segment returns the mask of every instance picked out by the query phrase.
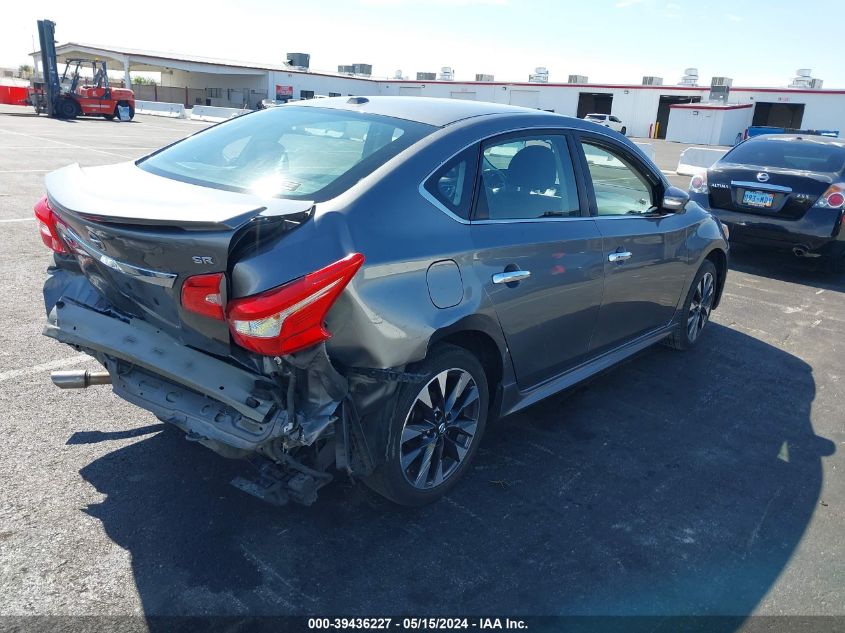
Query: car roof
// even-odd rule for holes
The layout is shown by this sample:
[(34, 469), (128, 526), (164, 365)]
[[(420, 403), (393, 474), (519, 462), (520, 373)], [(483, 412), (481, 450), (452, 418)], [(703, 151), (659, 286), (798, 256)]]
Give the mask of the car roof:
[(533, 113), (548, 115), (546, 111), (488, 102), (454, 99), (405, 96), (374, 96), (372, 97), (333, 97), (316, 100), (297, 101), (286, 107), (313, 107), (337, 109), (386, 116), (419, 122), (425, 124), (441, 127), (469, 118), (495, 114), (505, 114), (524, 115)]

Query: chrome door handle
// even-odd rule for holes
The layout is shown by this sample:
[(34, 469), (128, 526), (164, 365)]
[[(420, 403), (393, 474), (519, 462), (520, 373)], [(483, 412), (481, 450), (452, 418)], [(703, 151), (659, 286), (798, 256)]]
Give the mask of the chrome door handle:
[(494, 274), (492, 277), (493, 284), (511, 283), (520, 281), (529, 278), (532, 272), (525, 270), (514, 270), (516, 271), (511, 271)]
[(611, 262), (622, 262), (627, 260), (632, 257), (632, 253), (626, 251), (624, 252), (616, 252), (608, 254), (608, 260)]

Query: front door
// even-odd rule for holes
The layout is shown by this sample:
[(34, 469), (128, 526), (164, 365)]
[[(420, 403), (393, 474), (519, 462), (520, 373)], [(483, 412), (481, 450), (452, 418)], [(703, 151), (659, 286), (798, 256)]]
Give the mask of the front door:
[(684, 213), (667, 214), (658, 209), (662, 180), (624, 146), (603, 138), (581, 135), (582, 156), (592, 193), (593, 210), (602, 239), (604, 275), (604, 294), (590, 353), (601, 353), (670, 323), (685, 287), (687, 268), (686, 236), (689, 224)]
[(595, 218), (589, 217), (583, 186), (578, 186), (567, 136), (562, 134), (522, 135), (498, 137), (484, 144), (471, 231), (476, 250), (475, 270), (495, 308), (507, 342), (519, 387), (526, 389), (563, 372), (586, 358), (601, 302), (603, 278), (602, 241)]

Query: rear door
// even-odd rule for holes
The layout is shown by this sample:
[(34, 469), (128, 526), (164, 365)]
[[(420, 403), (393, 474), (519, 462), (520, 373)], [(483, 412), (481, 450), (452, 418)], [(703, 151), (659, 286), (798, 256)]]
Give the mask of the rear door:
[(589, 216), (583, 184), (576, 179), (569, 136), (558, 132), (510, 135), (493, 139), (483, 144), (471, 231), (476, 250), (476, 271), (495, 308), (506, 339), (520, 388), (528, 388), (562, 372), (584, 360), (595, 325), (602, 294), (602, 241), (594, 219)]
[(590, 194), (591, 209), (602, 237), (602, 255), (604, 271), (604, 294), (590, 350), (591, 354), (603, 352), (637, 338), (648, 332), (669, 324), (685, 287), (687, 251), (685, 243), (688, 221), (684, 213), (665, 214), (658, 210), (658, 201), (662, 192), (662, 179), (641, 161), (634, 152), (606, 137), (580, 133), (579, 151)]

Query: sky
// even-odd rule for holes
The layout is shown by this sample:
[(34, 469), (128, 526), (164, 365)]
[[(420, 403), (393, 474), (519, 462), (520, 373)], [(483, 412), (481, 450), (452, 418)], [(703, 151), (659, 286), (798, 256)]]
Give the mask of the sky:
[(175, 0), (147, 0), (113, 5), (111, 9), (76, 8), (65, 0), (42, 0), (37, 3), (8, 0), (0, 11), (0, 67), (14, 67), (31, 61), (28, 55), (37, 45), (36, 19), (46, 17), (56, 22), (57, 43), (69, 41), (280, 64), (288, 52), (310, 52), (312, 70), (336, 71), (337, 64), (372, 63), (374, 76), (390, 77), (397, 70), (414, 79), (416, 71), (438, 71), (444, 65), (455, 69), (457, 80), (473, 79), (476, 73), (494, 74), (497, 81), (525, 81), (536, 66), (548, 67), (551, 82), (565, 82), (570, 74), (587, 75), (592, 83), (640, 83), (643, 75), (663, 76), (665, 84), (677, 84), (686, 67), (697, 67), (703, 85), (713, 76), (730, 76), (736, 85), (787, 86), (798, 68), (811, 68), (814, 76), (824, 80), (824, 88), (845, 88), (845, 66), (842, 62), (839, 28), (845, 21), (845, 0), (590, 0), (586, 1), (506, 0), (321, 0), (311, 2), (280, 0)]

